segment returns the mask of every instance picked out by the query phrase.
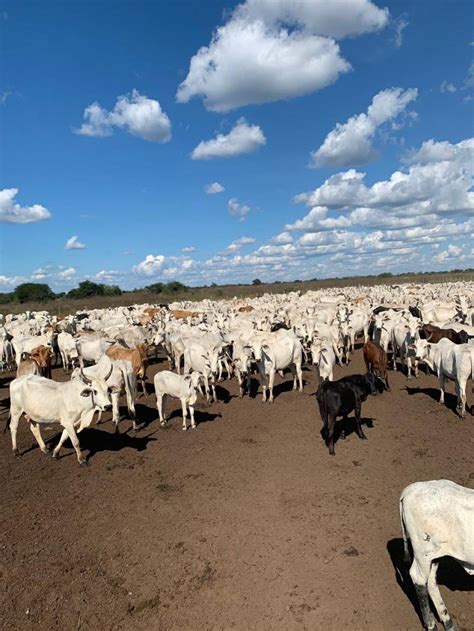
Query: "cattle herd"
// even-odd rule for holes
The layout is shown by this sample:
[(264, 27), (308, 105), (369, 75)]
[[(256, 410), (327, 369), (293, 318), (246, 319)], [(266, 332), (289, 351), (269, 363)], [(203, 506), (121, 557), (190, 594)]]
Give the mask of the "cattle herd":
[[(81, 464), (87, 464), (78, 435), (93, 422), (95, 415), (111, 409), (115, 431), (119, 432), (119, 397), (125, 394), (129, 416), (135, 430), (141, 429), (135, 408), (139, 384), (143, 397), (149, 397), (146, 386), (148, 364), (160, 351), (166, 355), (169, 370), (159, 370), (153, 378), (159, 424), (167, 424), (166, 397), (179, 399), (182, 410), (182, 429), (196, 428), (194, 405), (201, 395), (210, 406), (216, 399), (216, 382), (236, 378), (241, 399), (250, 394), (252, 374), (258, 377), (264, 405), (272, 403), (275, 376), (289, 370), (293, 378), (293, 389), (303, 391), (303, 365), (312, 367), (319, 379), (316, 399), (323, 426), (321, 433), (330, 455), (335, 455), (336, 435), (345, 438), (348, 416), (354, 413), (358, 438), (367, 439), (361, 425), (361, 404), (370, 396), (381, 396), (390, 389), (389, 369), (396, 370), (398, 359), (408, 379), (417, 378), (420, 367), (436, 374), (443, 405), (446, 378), (455, 382), (459, 422), (471, 422), (474, 406), (468, 404), (467, 385), (472, 382), (474, 365), (474, 283), (465, 282), (434, 285), (400, 285), (336, 289), (264, 295), (258, 298), (176, 303), (165, 306), (144, 305), (78, 312), (64, 317), (52, 316), (46, 311), (9, 314), (0, 320), (0, 365), (3, 372), (17, 371), (10, 384), (10, 429), (13, 453), (18, 457), (17, 428), (23, 414), (42, 452), (50, 452), (41, 435), (41, 427), (59, 423), (62, 433), (52, 455), (57, 458), (64, 442), (69, 438)], [(406, 555), (413, 554), (409, 573), (414, 584), (424, 625), (431, 630), (437, 625), (429, 600), (446, 630), (455, 628), (436, 584), (438, 558), (448, 555), (456, 559), (470, 574), (474, 574), (474, 491), (446, 480), (416, 482), (403, 490), (400, 500), (400, 514)], [(335, 364), (349, 365), (358, 337), (362, 339), (366, 374), (353, 374), (333, 381)], [(69, 380), (60, 382), (51, 379), (51, 366), (60, 363)]]

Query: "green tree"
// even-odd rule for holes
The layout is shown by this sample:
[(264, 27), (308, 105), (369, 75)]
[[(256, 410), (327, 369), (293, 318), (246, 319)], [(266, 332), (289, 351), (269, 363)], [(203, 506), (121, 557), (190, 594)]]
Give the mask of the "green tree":
[(164, 287), (163, 283), (161, 283), (157, 282), (152, 284), (145, 287), (146, 290), (151, 292), (152, 293), (162, 293), (164, 289)]
[(16, 287), (13, 293), (13, 298), (21, 303), (29, 301), (47, 301), (55, 298), (55, 295), (47, 284), (31, 283), (23, 283)]
[(166, 287), (166, 291), (171, 292), (183, 291), (187, 289), (187, 287), (183, 284), (177, 281), (171, 281), (164, 287)]
[(104, 286), (93, 282), (88, 280), (80, 282), (78, 287), (69, 291), (68, 293), (68, 297), (76, 299), (86, 298), (94, 296), (100, 296), (104, 295)]
[(257, 278), (252, 281), (252, 285), (257, 286), (262, 284), (262, 281), (259, 279)]

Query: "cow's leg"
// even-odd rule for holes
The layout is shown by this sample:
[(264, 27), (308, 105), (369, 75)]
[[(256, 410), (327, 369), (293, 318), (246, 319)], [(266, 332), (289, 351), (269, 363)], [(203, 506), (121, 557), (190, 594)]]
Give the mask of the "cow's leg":
[(329, 450), (329, 454), (335, 456), (334, 441), (334, 435), (336, 420), (336, 416), (331, 414), (330, 414), (328, 419), (327, 428), (327, 433), (326, 444)]
[(157, 408), (159, 416), (160, 425), (162, 426), (166, 425), (166, 417), (163, 412), (165, 403), (166, 395), (161, 393), (157, 393), (156, 397), (157, 399)]
[(443, 372), (441, 371), (438, 375), (438, 379), (440, 390), (440, 398), (439, 402), (440, 404), (444, 404), (444, 400), (445, 380), (445, 376)]
[(211, 400), (210, 400), (209, 381), (208, 376), (207, 374), (203, 374), (204, 383), (204, 387), (206, 395), (206, 401), (208, 405), (210, 404)]
[(290, 369), (293, 377), (293, 390), (296, 390), (297, 388), (297, 382), (296, 369), (295, 365), (291, 365)]
[(19, 421), (23, 411), (22, 409), (12, 405), (10, 411), (10, 429), (12, 444), (12, 451), (15, 456), (20, 456), (17, 446), (17, 433)]
[[(58, 443), (53, 452), (52, 456), (55, 460), (59, 457), (59, 453), (62, 446), (67, 439), (67, 438), (71, 438), (71, 442), (76, 450), (76, 453), (78, 453), (70, 434), (67, 429), (63, 429)], [(86, 462), (85, 458), (83, 457), (79, 446), (79, 442), (76, 434), (73, 428), (72, 430), (76, 443), (79, 448), (79, 452), (81, 455), (82, 460), (79, 460), (79, 453), (78, 456), (78, 461), (82, 464)]]
[(182, 397), (181, 399), (182, 411), (182, 415), (183, 423), (182, 427), (183, 431), (187, 431), (187, 423), (186, 419), (187, 419), (186, 399), (187, 398)]
[(301, 392), (303, 392), (303, 381), (302, 368), (301, 364), (297, 364), (296, 366), (297, 378), (298, 376), (299, 390)]
[(273, 402), (274, 398), (273, 397), (273, 389), (275, 376), (276, 372), (275, 370), (271, 370), (269, 377), (269, 381), (268, 385), (269, 391), (269, 402)]
[(239, 398), (243, 399), (243, 393), (244, 395), (243, 388), (243, 380), (241, 375), (240, 370), (236, 369), (235, 372), (237, 379), (239, 387)]
[(431, 566), (427, 587), (428, 593), (440, 619), (447, 631), (455, 631), (455, 626), (442, 599), (436, 580), (436, 575), (438, 567), (438, 563), (433, 562)]
[(112, 391), (111, 396), (113, 415), (113, 421), (115, 432), (118, 432), (118, 425), (120, 420), (119, 401), (119, 393), (117, 392), (113, 392)]
[(369, 340), (368, 329), (369, 329), (368, 325), (366, 326), (365, 326), (363, 331), (364, 337), (364, 343), (365, 343)]
[(220, 382), (222, 381), (223, 371), (223, 364), (222, 360), (219, 360), (218, 363), (218, 372), (217, 381)]
[(397, 370), (397, 365), (396, 361), (397, 351), (398, 350), (397, 346), (395, 342), (393, 342), (392, 345), (393, 352), (392, 353), (392, 363), (393, 371), (396, 372)]
[(146, 399), (149, 399), (149, 397), (146, 386), (145, 380), (145, 376), (144, 376), (140, 378), (139, 378), (142, 388), (143, 395), (144, 395)]
[(189, 405), (189, 409), (190, 415), (191, 425), (192, 429), (195, 429), (196, 427), (194, 415), (194, 407), (193, 405)]
[(211, 374), (211, 385), (213, 400), (215, 403), (217, 400), (215, 385), (215, 375), (213, 374)]
[(126, 385), (125, 391), (127, 402), (127, 406), (129, 414), (129, 417), (132, 421), (133, 430), (137, 430), (137, 420), (134, 400), (133, 396), (133, 392), (130, 392), (128, 387)]
[(29, 427), (30, 425), (30, 429), (34, 436), (40, 448), (43, 453), (48, 454), (49, 450), (44, 441), (42, 437), (39, 424), (34, 421), (30, 420)]
[(459, 414), (462, 419), (466, 416), (466, 384), (463, 384), (456, 379), (455, 385), (456, 383), (457, 405)]
[(419, 370), (418, 361), (417, 359), (414, 359), (414, 370), (415, 378), (418, 378), (419, 374)]
[(362, 403), (358, 402), (355, 407), (354, 411), (355, 415), (357, 429), (357, 433), (360, 439), (367, 439), (367, 438), (362, 429), (361, 424), (361, 404)]
[(73, 426), (68, 424), (69, 425), (65, 428), (74, 448), (76, 452), (78, 461), (80, 465), (86, 464), (87, 462), (86, 458), (84, 457), (80, 448), (80, 444), (75, 430)]
[(421, 612), (424, 625), (428, 631), (434, 631), (436, 628), (435, 618), (430, 608), (427, 584), (430, 571), (430, 561), (427, 559), (423, 559), (420, 566), (419, 561), (415, 558), (410, 568), (409, 573), (414, 585)]

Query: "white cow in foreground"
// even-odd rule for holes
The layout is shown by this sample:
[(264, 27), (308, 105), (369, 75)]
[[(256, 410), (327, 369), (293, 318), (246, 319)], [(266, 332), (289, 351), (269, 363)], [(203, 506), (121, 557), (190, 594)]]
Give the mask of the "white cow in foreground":
[(160, 423), (163, 427), (167, 420), (163, 410), (167, 395), (180, 399), (182, 408), (183, 425), (182, 428), (185, 432), (187, 428), (187, 405), (189, 409), (191, 423), (191, 427), (195, 430), (194, 405), (197, 399), (197, 390), (201, 376), (197, 371), (186, 375), (180, 375), (170, 371), (162, 371), (157, 373), (154, 378), (154, 384)]
[(444, 556), (450, 556), (457, 560), (470, 575), (474, 575), (474, 491), (447, 480), (436, 480), (424, 482), (417, 482), (406, 487), (402, 492), (400, 499), (400, 513), (406, 563), (410, 561), (407, 539), (410, 539), (413, 552), (413, 560), (409, 572), (414, 585), (420, 606), (424, 624), (429, 631), (436, 629), (436, 621), (430, 609), (428, 595), (431, 600), (441, 621), (447, 631), (455, 631), (455, 626), (442, 599), (436, 580), (436, 574), (438, 566), (438, 559)]
[(16, 439), (18, 426), (21, 415), (25, 414), (30, 424), (30, 428), (42, 452), (47, 454), (48, 450), (41, 436), (40, 425), (58, 423), (64, 428), (58, 444), (53, 452), (53, 457), (57, 459), (61, 446), (69, 436), (75, 450), (80, 464), (85, 464), (86, 460), (81, 451), (79, 441), (76, 433), (89, 426), (96, 408), (102, 411), (110, 409), (111, 405), (107, 388), (106, 379), (89, 379), (79, 371), (69, 382), (61, 383), (34, 375), (27, 375), (14, 379), (10, 384), (10, 428), (12, 440), (12, 447), (14, 455), (19, 455)]
[(469, 378), (472, 378), (474, 370), (474, 347), (467, 344), (455, 344), (446, 338), (442, 338), (437, 344), (429, 343), (427, 340), (417, 339), (414, 345), (416, 359), (422, 361), (427, 364), (429, 368), (437, 373), (440, 390), (440, 404), (444, 404), (444, 399), (445, 381), (446, 377), (454, 380), (456, 389), (457, 399), (457, 409), (461, 417), (465, 417), (466, 413), (466, 385)]

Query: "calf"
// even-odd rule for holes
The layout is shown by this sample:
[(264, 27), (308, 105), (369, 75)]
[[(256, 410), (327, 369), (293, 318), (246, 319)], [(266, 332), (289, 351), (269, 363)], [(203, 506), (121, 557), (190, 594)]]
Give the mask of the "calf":
[[(366, 400), (369, 395), (376, 395), (379, 391), (378, 378), (372, 374), (364, 375), (351, 375), (334, 382), (325, 381), (321, 383), (316, 394), (323, 425), (323, 437), (329, 450), (329, 455), (335, 455), (334, 442), (334, 433), (337, 416), (343, 416), (345, 421), (349, 413), (354, 411), (358, 436), (362, 439), (367, 439), (361, 427), (361, 403)], [(344, 430), (340, 436), (345, 438)]]
[(367, 341), (363, 347), (363, 355), (367, 373), (370, 373), (375, 375), (384, 381), (387, 390), (390, 389), (388, 380), (387, 363), (387, 355), (384, 349), (379, 345), (371, 341)]
[(160, 422), (162, 426), (166, 425), (167, 420), (163, 411), (166, 398), (167, 395), (180, 399), (182, 408), (183, 431), (187, 431), (187, 404), (189, 409), (191, 423), (191, 427), (195, 430), (194, 409), (194, 405), (197, 399), (197, 390), (201, 376), (198, 372), (192, 372), (191, 374), (181, 375), (168, 371), (161, 371), (156, 374), (154, 378), (154, 383)]
[(43, 345), (33, 348), (30, 355), (32, 359), (36, 361), (40, 367), (42, 376), (51, 379), (52, 375), (51, 366), (52, 355), (51, 348)]
[(474, 490), (459, 485), (447, 480), (434, 480), (414, 483), (403, 489), (400, 499), (400, 510), (401, 526), (404, 543), (405, 562), (410, 563), (408, 539), (410, 539), (413, 552), (413, 560), (409, 572), (414, 585), (425, 627), (430, 631), (436, 630), (436, 622), (429, 603), (429, 597), (446, 631), (455, 631), (455, 626), (442, 599), (436, 580), (439, 557), (450, 556), (457, 560), (470, 575), (474, 575)]

